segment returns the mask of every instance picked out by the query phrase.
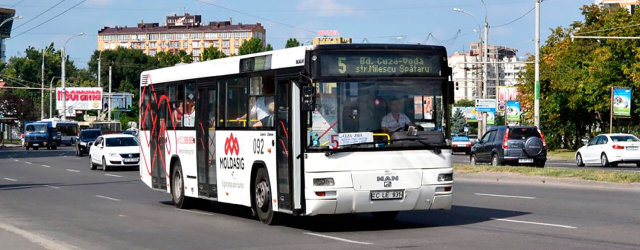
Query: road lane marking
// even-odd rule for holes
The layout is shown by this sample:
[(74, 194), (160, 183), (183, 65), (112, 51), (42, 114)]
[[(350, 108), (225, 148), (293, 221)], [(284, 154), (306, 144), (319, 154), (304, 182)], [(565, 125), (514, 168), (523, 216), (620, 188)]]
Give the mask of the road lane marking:
[(554, 224), (544, 223), (525, 221), (513, 220), (507, 219), (491, 218), (492, 220), (496, 220), (501, 221), (518, 223), (529, 224), (547, 226), (556, 227), (572, 229), (576, 229), (577, 227), (570, 226), (564, 225)]
[(65, 156), (62, 157), (69, 157), (65, 155)]
[(204, 215), (208, 215), (210, 216), (214, 214), (212, 214), (203, 212), (195, 211), (187, 210), (179, 209), (175, 209), (178, 211), (193, 213), (198, 214)]
[(476, 193), (475, 194), (475, 195), (480, 196), (487, 196), (496, 197), (511, 198), (528, 199), (536, 199), (536, 197), (518, 196), (500, 195), (494, 194)]
[(43, 185), (46, 187), (48, 187), (54, 189), (59, 189), (60, 187), (48, 185)]
[(117, 201), (122, 201), (119, 199), (113, 198), (105, 196), (97, 195), (95, 195), (96, 197), (110, 200)]
[(14, 161), (18, 162), (20, 161), (16, 159)]
[(314, 233), (308, 232), (304, 232), (304, 234), (320, 237), (331, 239), (335, 240), (349, 243), (367, 245), (371, 245), (372, 243), (367, 242), (363, 242), (351, 240), (346, 239), (332, 236), (325, 235)]
[(109, 176), (121, 178), (122, 176), (110, 174), (106, 174), (104, 175)]
[(34, 163), (28, 162), (24, 162), (27, 164), (32, 164)]
[(41, 165), (43, 166), (41, 167), (50, 168), (50, 166), (46, 165)]
[(8, 178), (4, 178), (5, 180), (17, 182), (17, 180), (15, 179)]
[(33, 243), (41, 246), (46, 249), (53, 250), (65, 250), (78, 249), (78, 247), (66, 244), (66, 243), (61, 244), (35, 233), (30, 232), (16, 227), (11, 225), (0, 222), (0, 228), (16, 235), (24, 238)]
[(66, 170), (66, 171), (75, 172), (81, 172), (79, 170), (67, 169)]

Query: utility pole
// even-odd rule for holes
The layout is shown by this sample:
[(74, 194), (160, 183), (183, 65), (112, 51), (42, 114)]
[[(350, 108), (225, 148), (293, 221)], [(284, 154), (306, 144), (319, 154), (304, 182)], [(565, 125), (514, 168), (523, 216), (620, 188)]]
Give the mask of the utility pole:
[(44, 69), (45, 57), (44, 52), (45, 50), (43, 48), (42, 52), (42, 56), (41, 75), (41, 115), (41, 120), (45, 119), (44, 118), (44, 75), (45, 77)]
[(535, 0), (535, 10), (536, 8), (535, 15), (535, 90), (534, 113), (534, 125), (538, 127), (540, 126), (540, 69), (539, 65), (540, 49), (540, 0)]
[[(66, 76), (65, 71), (66, 58), (65, 54), (65, 50), (64, 45), (61, 50), (62, 60), (61, 70), (62, 70), (61, 76), (61, 80), (63, 96), (63, 105), (62, 116), (62, 120), (66, 120), (67, 107), (66, 104), (66, 98), (65, 77)], [(56, 95), (57, 97), (57, 92)]]
[[(101, 87), (101, 55), (102, 51), (100, 51), (98, 61), (98, 77), (97, 75), (98, 83), (98, 87)], [(101, 116), (101, 109), (102, 109), (101, 107), (98, 111), (98, 119), (96, 120), (99, 120)], [(101, 93), (103, 93), (102, 89), (101, 88)], [(103, 100), (101, 95), (101, 101)]]
[(111, 97), (112, 83), (112, 67), (110, 64), (109, 69), (109, 88), (108, 105), (108, 121), (111, 121)]
[[(485, 7), (485, 15), (484, 30), (484, 34), (483, 65), (483, 99), (487, 99), (488, 97), (487, 87), (488, 85), (488, 30), (489, 28), (487, 18), (486, 5)], [(483, 119), (482, 123), (483, 127), (482, 129), (483, 133), (486, 133), (487, 129), (488, 122), (487, 119), (487, 114), (483, 112)], [(484, 0), (483, 3), (484, 5)]]

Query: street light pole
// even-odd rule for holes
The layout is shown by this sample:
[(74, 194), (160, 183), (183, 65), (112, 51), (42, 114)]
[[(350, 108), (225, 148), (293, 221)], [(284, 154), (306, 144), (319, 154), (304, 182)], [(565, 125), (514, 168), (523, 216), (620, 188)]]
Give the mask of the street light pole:
[[(99, 54), (98, 63), (98, 75), (97, 77), (98, 81), (98, 87), (101, 87), (101, 59), (102, 49)], [(101, 116), (101, 112), (102, 106), (98, 111), (98, 116), (97, 120), (99, 120)], [(101, 88), (101, 93), (103, 93), (102, 89)], [(101, 96), (101, 101), (103, 100)]]
[[(18, 20), (23, 18), (23, 16), (16, 16), (5, 19), (1, 22), (0, 23), (0, 27), (1, 27), (6, 23), (13, 20)], [(4, 58), (2, 54), (0, 54), (0, 62), (3, 63), (4, 63)], [(3, 39), (1, 35), (0, 37), (0, 48), (1, 48), (3, 44)]]
[(45, 49), (43, 49), (42, 51), (42, 55), (41, 74), (41, 115), (41, 120), (45, 119), (44, 118), (44, 84), (45, 78), (44, 80), (45, 75), (44, 71), (45, 55), (44, 53)]
[(63, 109), (62, 120), (66, 120), (67, 107), (66, 104), (66, 91), (65, 80), (66, 74), (65, 70), (66, 66), (66, 60), (65, 49), (66, 45), (72, 38), (84, 35), (84, 33), (78, 33), (80, 34), (71, 37), (65, 42), (61, 50), (62, 58), (62, 66), (61, 64), (62, 71), (61, 78), (63, 97)]
[(536, 0), (535, 5), (535, 10), (536, 8), (535, 15), (535, 89), (534, 112), (534, 125), (538, 127), (540, 126), (540, 66), (539, 66), (540, 48), (540, 0)]

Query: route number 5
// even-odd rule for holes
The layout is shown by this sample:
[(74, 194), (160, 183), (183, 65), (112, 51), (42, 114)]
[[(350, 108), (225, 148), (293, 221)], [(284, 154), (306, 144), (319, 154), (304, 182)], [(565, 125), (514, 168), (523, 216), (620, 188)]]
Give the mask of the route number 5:
[(338, 139), (339, 135), (335, 134), (330, 136), (330, 147), (336, 149), (340, 147), (339, 141)]
[(338, 68), (339, 73), (343, 73), (342, 74), (346, 73), (346, 64), (344, 62), (346, 59), (346, 57), (338, 57), (338, 62), (339, 70)]

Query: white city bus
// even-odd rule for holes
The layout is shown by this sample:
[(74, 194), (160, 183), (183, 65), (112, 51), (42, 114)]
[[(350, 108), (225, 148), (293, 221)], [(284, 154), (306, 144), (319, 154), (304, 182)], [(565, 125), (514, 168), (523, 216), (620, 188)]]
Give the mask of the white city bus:
[(452, 166), (450, 142), (450, 105), (454, 101), (451, 74), (445, 48), (440, 46), (371, 44), (342, 44), (305, 46), (213, 60), (147, 71), (141, 74), (141, 89), (139, 135), (141, 150), (140, 177), (152, 189), (170, 193), (176, 206), (182, 209), (198, 198), (251, 207), (263, 223), (272, 224), (281, 213), (299, 216), (369, 212), (381, 219), (394, 219), (401, 210), (450, 209), (452, 200)]

